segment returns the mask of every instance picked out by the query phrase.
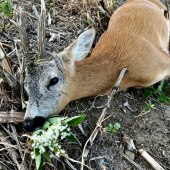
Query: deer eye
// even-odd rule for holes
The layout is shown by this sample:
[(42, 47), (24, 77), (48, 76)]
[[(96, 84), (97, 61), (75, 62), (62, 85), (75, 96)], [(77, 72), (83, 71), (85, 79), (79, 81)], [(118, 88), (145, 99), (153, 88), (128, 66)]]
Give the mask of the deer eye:
[(51, 79), (49, 83), (49, 86), (52, 86), (58, 83), (59, 79), (60, 78), (55, 77)]

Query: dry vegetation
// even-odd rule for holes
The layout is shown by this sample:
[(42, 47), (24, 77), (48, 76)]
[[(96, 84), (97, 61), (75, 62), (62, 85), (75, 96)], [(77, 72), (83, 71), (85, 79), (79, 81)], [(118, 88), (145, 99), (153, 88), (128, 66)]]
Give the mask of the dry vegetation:
[[(130, 152), (130, 155), (135, 157), (136, 167), (134, 162), (130, 163), (127, 157), (128, 153), (126, 144), (129, 142), (128, 135), (136, 141), (135, 145), (138, 149), (145, 148), (165, 169), (170, 169), (170, 154), (169, 139), (170, 113), (169, 109), (166, 105), (158, 103), (153, 99), (149, 99), (157, 105), (157, 110), (146, 114), (140, 117), (133, 117), (139, 115), (145, 107), (143, 96), (143, 91), (140, 90), (127, 92), (121, 92), (115, 96), (107, 116), (114, 113), (114, 117), (108, 119), (104, 123), (103, 127), (107, 126), (111, 122), (113, 123), (118, 122), (122, 125), (122, 130), (116, 134), (111, 133), (101, 130), (94, 142), (92, 147), (88, 146), (89, 150), (89, 154), (85, 159), (85, 164), (92, 169), (107, 169), (111, 170), (140, 169), (139, 164), (143, 169), (150, 170), (153, 168), (142, 158), (136, 153)], [(60, 52), (76, 39), (80, 33), (89, 28), (89, 25), (95, 27), (97, 33), (93, 48), (100, 36), (107, 28), (109, 18), (116, 8), (122, 5), (126, 1), (120, 0), (113, 2), (110, 0), (105, 0), (101, 2), (97, 0), (49, 0), (45, 1), (47, 13), (46, 44), (47, 59), (51, 57), (53, 52)], [(31, 170), (35, 169), (35, 161), (31, 159), (30, 154), (32, 150), (31, 144), (29, 144), (29, 138), (23, 134), (31, 135), (23, 129), (22, 123), (25, 109), (24, 99), (26, 102), (27, 98), (25, 92), (21, 89), (22, 101), (18, 101), (14, 93), (8, 83), (6, 79), (0, 78), (0, 132), (0, 169), (5, 170)], [(0, 28), (0, 41), (5, 51), (12, 70), (21, 87), (23, 86), (26, 65), (37, 57), (37, 25), (36, 18), (32, 9), (33, 3), (40, 12), (40, 0), (28, 1), (13, 0), (13, 13), (8, 19), (4, 21), (4, 16), (0, 14), (0, 27), (5, 23), (5, 30), (3, 33)], [(94, 99), (83, 99), (71, 102), (63, 111), (60, 115), (71, 117), (71, 116), (83, 113), (87, 114), (87, 117), (80, 127), (73, 128), (72, 130), (79, 140), (81, 144), (63, 141), (63, 146), (70, 158), (80, 162), (84, 145), (91, 134), (102, 111), (100, 107), (94, 107)], [(18, 30), (14, 24), (9, 19), (19, 22), (20, 16), (20, 7), (24, 10), (27, 16), (26, 29), (29, 39), (29, 52), (24, 55), (22, 49), (23, 48)], [(43, 166), (43, 170), (50, 170), (57, 169), (61, 170), (70, 169), (66, 158), (62, 157), (59, 160), (53, 159), (53, 164), (45, 162)], [(104, 96), (99, 96), (96, 101), (95, 106), (104, 106), (108, 99), (108, 95)], [(80, 169), (80, 163), (74, 163), (69, 161), (76, 169)], [(85, 166), (84, 169), (90, 169)], [(102, 5), (104, 1), (105, 6)]]

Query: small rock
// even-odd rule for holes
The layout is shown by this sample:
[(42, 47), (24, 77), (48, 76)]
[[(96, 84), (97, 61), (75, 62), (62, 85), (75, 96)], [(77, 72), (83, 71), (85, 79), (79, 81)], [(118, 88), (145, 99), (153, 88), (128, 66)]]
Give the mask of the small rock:
[(134, 160), (135, 158), (135, 154), (134, 153), (127, 150), (125, 150), (125, 154), (131, 159)]
[(0, 31), (0, 35), (3, 34), (3, 30), (1, 28)]
[(167, 126), (170, 126), (170, 119), (167, 119)]
[(67, 5), (63, 5), (63, 9), (67, 9)]

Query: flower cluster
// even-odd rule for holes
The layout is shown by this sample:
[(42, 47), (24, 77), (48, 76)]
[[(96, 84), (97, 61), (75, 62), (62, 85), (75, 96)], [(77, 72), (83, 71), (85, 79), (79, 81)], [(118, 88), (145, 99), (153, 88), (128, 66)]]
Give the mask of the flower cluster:
[[(65, 151), (61, 149), (61, 144), (60, 146), (59, 141), (63, 139), (67, 136), (70, 136), (70, 130), (67, 126), (62, 124), (62, 120), (66, 119), (64, 118), (60, 118), (58, 122), (50, 126), (49, 126), (47, 130), (42, 130), (40, 133), (40, 134), (32, 136), (31, 139), (33, 140), (32, 147), (37, 148), (39, 149), (39, 153), (42, 154), (46, 151), (46, 148), (50, 148), (48, 149), (53, 152), (54, 151), (56, 156), (59, 157), (61, 153), (64, 153)], [(35, 155), (33, 151), (31, 154), (32, 159), (35, 159)]]

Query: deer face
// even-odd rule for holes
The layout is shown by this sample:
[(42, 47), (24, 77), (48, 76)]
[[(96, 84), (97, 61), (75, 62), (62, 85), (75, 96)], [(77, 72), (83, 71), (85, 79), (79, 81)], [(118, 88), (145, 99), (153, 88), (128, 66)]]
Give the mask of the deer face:
[(63, 66), (59, 59), (56, 61), (52, 61), (41, 64), (30, 64), (27, 69), (27, 74), (25, 84), (25, 89), (28, 94), (29, 98), (28, 104), (25, 116), (25, 121), (24, 125), (27, 130), (35, 130), (37, 127), (42, 126), (46, 118), (50, 115), (56, 114), (60, 112), (63, 108), (62, 108), (64, 103), (60, 103), (60, 101), (66, 101), (63, 99), (67, 98), (67, 83), (65, 78), (65, 74), (66, 74)]
[(33, 131), (37, 128), (42, 126), (44, 123), (46, 118), (51, 115), (58, 114), (70, 101), (70, 94), (68, 88), (69, 81), (74, 74), (74, 62), (83, 59), (87, 55), (90, 49), (95, 36), (95, 30), (92, 28), (80, 35), (80, 37), (73, 43), (62, 52), (58, 54), (55, 60), (45, 62), (38, 64), (33, 64), (35, 63), (30, 64), (27, 68), (27, 72), (25, 82), (25, 89), (29, 97), (27, 108), (24, 120), (24, 128), (29, 131)]

